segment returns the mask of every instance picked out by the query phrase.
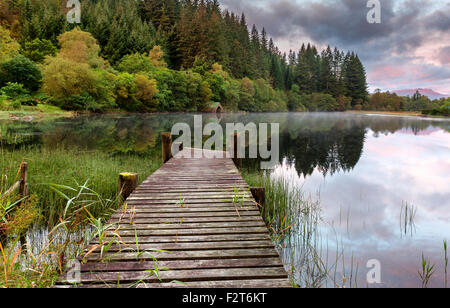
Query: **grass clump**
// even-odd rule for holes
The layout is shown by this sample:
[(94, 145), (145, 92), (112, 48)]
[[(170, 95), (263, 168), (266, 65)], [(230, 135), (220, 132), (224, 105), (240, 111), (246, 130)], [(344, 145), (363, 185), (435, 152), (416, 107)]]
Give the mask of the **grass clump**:
[[(64, 197), (49, 186), (48, 183), (56, 183), (70, 187), (89, 179), (89, 186), (106, 199), (113, 199), (116, 195), (118, 190), (117, 183), (118, 174), (124, 171), (138, 173), (141, 181), (159, 168), (161, 162), (157, 160), (145, 159), (137, 155), (113, 155), (100, 151), (82, 151), (75, 149), (41, 149), (34, 147), (23, 147), (12, 151), (1, 150), (0, 167), (0, 173), (4, 175), (9, 179), (13, 179), (17, 171), (16, 167), (23, 161), (28, 161), (28, 180), (30, 192), (38, 196), (37, 205), (50, 225), (54, 224), (63, 213), (66, 203)], [(95, 217), (108, 210), (104, 204), (97, 204), (89, 209)], [(7, 183), (12, 185), (12, 180)]]

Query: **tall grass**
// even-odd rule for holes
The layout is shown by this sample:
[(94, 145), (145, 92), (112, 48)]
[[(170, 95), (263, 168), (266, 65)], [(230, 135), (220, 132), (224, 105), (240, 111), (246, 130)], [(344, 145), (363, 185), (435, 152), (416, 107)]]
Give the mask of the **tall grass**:
[[(117, 193), (117, 180), (119, 172), (137, 172), (141, 181), (142, 181), (161, 166), (160, 158), (143, 157), (136, 155), (113, 155), (100, 151), (85, 151), (74, 149), (40, 149), (32, 146), (14, 150), (6, 150), (0, 147), (0, 174), (5, 175), (8, 180), (5, 185), (11, 185), (17, 171), (17, 167), (23, 161), (28, 161), (28, 178), (30, 193), (38, 195), (38, 204), (48, 224), (53, 225), (63, 213), (66, 202), (63, 197), (54, 190), (47, 184), (56, 183), (60, 185), (73, 186), (89, 179), (89, 186), (106, 199), (113, 199)], [(97, 204), (90, 209), (91, 213), (96, 216), (107, 210), (103, 204)]]
[(261, 212), (271, 232), (273, 240), (276, 244), (285, 265), (294, 284), (300, 287), (310, 288), (331, 287), (358, 287), (358, 265), (352, 254), (349, 267), (345, 256), (344, 244), (335, 239), (335, 254), (331, 256), (330, 242), (328, 238), (323, 238), (321, 234), (321, 226), (325, 223), (322, 218), (322, 212), (320, 200), (315, 200), (310, 196), (305, 196), (301, 188), (285, 177), (272, 176), (264, 173), (249, 173), (243, 170), (243, 175), (247, 182), (251, 186), (266, 187), (266, 203)]

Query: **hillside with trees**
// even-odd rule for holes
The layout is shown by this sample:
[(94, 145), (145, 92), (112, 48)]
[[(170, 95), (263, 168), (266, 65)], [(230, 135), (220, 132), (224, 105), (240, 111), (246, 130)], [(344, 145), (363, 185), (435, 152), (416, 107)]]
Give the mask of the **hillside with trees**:
[(301, 44), (298, 51), (282, 53), (263, 29), (248, 25), (245, 16), (222, 10), (217, 0), (148, 0), (138, 1), (116, 0), (82, 0), (81, 24), (68, 24), (66, 17), (68, 11), (65, 1), (53, 0), (0, 0), (0, 105), (6, 102), (18, 108), (22, 105), (49, 104), (68, 110), (100, 112), (123, 110), (133, 112), (176, 111), (205, 111), (214, 102), (220, 102), (226, 111), (342, 111), (350, 109), (362, 109), (368, 100), (365, 68), (356, 54), (329, 47), (321, 51), (311, 44)]
[(395, 93), (386, 92), (382, 92), (376, 89), (375, 93), (370, 95), (368, 100), (361, 106), (361, 110), (376, 111), (397, 111), (420, 112), (427, 115), (450, 116), (450, 98), (441, 98), (432, 100), (418, 91), (412, 96), (399, 96)]

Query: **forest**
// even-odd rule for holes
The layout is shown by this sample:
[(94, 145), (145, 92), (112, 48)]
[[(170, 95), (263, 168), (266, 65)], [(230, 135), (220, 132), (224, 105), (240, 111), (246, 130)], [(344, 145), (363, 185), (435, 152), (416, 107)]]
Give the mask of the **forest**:
[(222, 10), (217, 0), (149, 0), (138, 1), (116, 0), (82, 0), (80, 24), (68, 24), (66, 1), (54, 0), (0, 0), (0, 108), (43, 105), (56, 106), (65, 110), (95, 112), (118, 111), (143, 112), (206, 111), (217, 101), (228, 111), (262, 112), (267, 111), (344, 111), (350, 109), (361, 109), (369, 103), (365, 69), (357, 54), (329, 47), (319, 51), (315, 45), (299, 42), (299, 50), (282, 53), (264, 29), (248, 25), (245, 16)]

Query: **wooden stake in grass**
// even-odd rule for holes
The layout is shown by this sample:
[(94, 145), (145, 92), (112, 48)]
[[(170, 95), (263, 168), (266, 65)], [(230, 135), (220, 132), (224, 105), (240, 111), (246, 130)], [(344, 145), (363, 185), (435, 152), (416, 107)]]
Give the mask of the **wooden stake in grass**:
[(264, 207), (266, 200), (266, 198), (265, 187), (253, 187), (249, 190), (251, 190), (252, 195), (256, 201), (258, 205), (261, 209), (262, 216), (264, 217)]
[(138, 184), (138, 174), (136, 173), (123, 173), (119, 174), (119, 206), (121, 206), (124, 202), (132, 193), (136, 188)]
[(20, 167), (20, 186), (19, 191), (21, 198), (27, 197), (28, 195), (28, 187), (27, 178), (28, 166), (27, 162), (22, 162), (21, 166)]
[(171, 159), (172, 157), (171, 146), (172, 148), (172, 137), (171, 133), (166, 132), (161, 134), (162, 144), (162, 155), (163, 163), (165, 163)]

